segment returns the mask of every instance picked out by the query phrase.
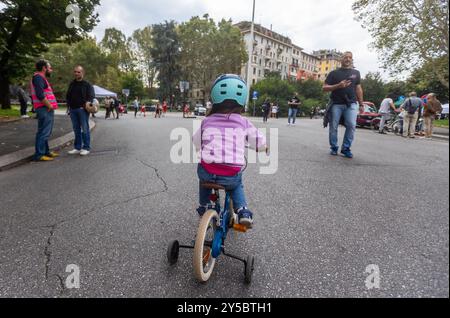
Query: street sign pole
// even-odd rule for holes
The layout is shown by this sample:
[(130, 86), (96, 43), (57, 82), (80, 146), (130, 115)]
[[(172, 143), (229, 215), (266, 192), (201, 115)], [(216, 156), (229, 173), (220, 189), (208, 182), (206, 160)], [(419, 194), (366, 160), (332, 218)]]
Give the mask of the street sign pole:
[(253, 97), (252, 95), (253, 105), (253, 117), (257, 116), (256, 115), (256, 109), (255, 102), (258, 98), (259, 93), (257, 91), (253, 91)]
[(249, 55), (247, 69), (247, 79), (246, 77), (248, 92), (246, 104), (246, 112), (248, 109), (249, 102), (250, 96), (250, 91), (252, 83), (251, 77), (252, 71), (252, 65), (254, 41), (255, 41), (254, 36), (254, 29), (255, 9), (255, 1), (257, 0), (253, 0), (252, 20), (251, 27), (250, 38)]

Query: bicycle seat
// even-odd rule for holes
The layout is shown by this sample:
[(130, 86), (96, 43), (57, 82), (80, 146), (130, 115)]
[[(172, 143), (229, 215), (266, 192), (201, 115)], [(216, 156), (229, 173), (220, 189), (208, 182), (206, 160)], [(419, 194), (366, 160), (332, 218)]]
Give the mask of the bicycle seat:
[(204, 182), (206, 183), (201, 183), (201, 186), (204, 188), (208, 189), (221, 190), (225, 190), (225, 187), (222, 186), (218, 184), (214, 183), (210, 183)]

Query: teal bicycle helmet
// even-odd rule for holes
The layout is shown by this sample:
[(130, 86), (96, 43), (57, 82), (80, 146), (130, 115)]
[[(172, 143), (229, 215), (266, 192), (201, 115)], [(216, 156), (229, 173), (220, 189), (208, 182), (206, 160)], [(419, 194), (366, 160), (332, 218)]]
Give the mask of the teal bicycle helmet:
[(221, 104), (226, 100), (230, 100), (234, 101), (240, 105), (240, 106), (244, 107), (247, 101), (248, 90), (246, 84), (243, 79), (239, 76), (234, 74), (225, 74), (219, 76), (215, 81), (212, 86), (211, 93), (211, 99), (213, 104)]

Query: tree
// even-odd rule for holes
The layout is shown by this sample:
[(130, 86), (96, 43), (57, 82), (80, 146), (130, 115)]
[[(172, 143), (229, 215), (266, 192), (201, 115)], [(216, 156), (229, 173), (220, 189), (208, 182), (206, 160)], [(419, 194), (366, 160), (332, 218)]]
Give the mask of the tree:
[(77, 4), (80, 9), (79, 27), (69, 28), (65, 24), (68, 17), (66, 7), (74, 2), (70, 0), (60, 0), (56, 1), (38, 0), (29, 1), (23, 0), (0, 0), (6, 7), (0, 10), (0, 102), (3, 108), (10, 108), (9, 87), (11, 81), (23, 78), (31, 71), (29, 67), (33, 62), (34, 58), (47, 50), (50, 43), (59, 42), (73, 42), (79, 40), (97, 24), (98, 14), (94, 13), (95, 6), (99, 5), (99, 0), (78, 0)]
[(381, 77), (381, 74), (378, 72), (375, 73), (369, 72), (364, 79), (361, 80), (361, 86), (363, 87), (364, 95), (364, 100), (372, 102), (376, 105), (380, 105), (382, 101), (386, 95), (386, 89)]
[(151, 53), (151, 49), (154, 45), (151, 26), (148, 26), (142, 29), (135, 30), (131, 38), (131, 44), (133, 48), (134, 54), (137, 60), (137, 64), (138, 68), (142, 75), (146, 83), (148, 83), (148, 87), (151, 91), (153, 88), (156, 75), (156, 70), (153, 61)]
[(181, 73), (179, 61), (180, 59), (180, 48), (178, 35), (176, 31), (176, 25), (174, 21), (166, 22), (165, 23), (153, 25), (152, 28), (152, 36), (155, 44), (150, 50), (153, 60), (153, 64), (158, 74), (157, 78), (159, 82), (159, 92), (161, 97), (169, 97), (171, 105), (173, 102), (172, 97)]
[(379, 53), (385, 68), (389, 69), (394, 73), (400, 73), (406, 70), (428, 63), (434, 74), (444, 87), (449, 89), (448, 68), (444, 70), (438, 66), (437, 61), (441, 58), (449, 59), (449, 0), (356, 0), (352, 6), (358, 20), (362, 22), (364, 27), (367, 27), (370, 33), (374, 38), (373, 46)]
[(130, 89), (130, 97), (133, 98), (136, 96), (138, 96), (142, 98), (144, 94), (144, 88), (142, 80), (136, 72), (129, 72), (124, 75), (122, 79), (122, 87), (125, 88)]
[(213, 81), (219, 74), (232, 73), (239, 74), (242, 65), (247, 58), (245, 46), (239, 29), (233, 26), (231, 21), (221, 20), (217, 25), (206, 13), (202, 18), (198, 17), (193, 17), (187, 22), (181, 24), (179, 28), (179, 32), (181, 48), (181, 62), (183, 77), (198, 87), (202, 88), (205, 92), (205, 99), (207, 99)]
[(109, 28), (105, 30), (105, 34), (101, 42), (100, 41), (100, 46), (118, 66), (121, 71), (128, 72), (134, 71), (135, 65), (133, 57), (130, 48), (129, 48), (131, 40), (128, 40), (125, 35), (119, 30), (115, 28)]
[(312, 79), (310, 77), (310, 79), (298, 81), (294, 84), (296, 89), (300, 95), (307, 99), (311, 99), (322, 100), (324, 99), (323, 84), (321, 81)]
[[(251, 91), (257, 91), (260, 97), (258, 99), (255, 103), (256, 107), (255, 113), (258, 115), (260, 114), (258, 106), (262, 104), (266, 98), (270, 98), (271, 102), (277, 101), (280, 108), (280, 115), (286, 115), (288, 108), (287, 101), (293, 94), (295, 90), (294, 86), (287, 81), (279, 78), (273, 77), (269, 77), (257, 83), (251, 87)], [(249, 112), (253, 114), (253, 106), (249, 107)]]
[(117, 92), (121, 88), (119, 82), (120, 73), (116, 65), (112, 62), (113, 60), (107, 54), (102, 51), (93, 38), (88, 38), (73, 44), (60, 43), (50, 44), (48, 52), (44, 53), (43, 57), (51, 61), (53, 69), (52, 80), (52, 87), (57, 97), (64, 99), (69, 84), (73, 79), (73, 70), (74, 66), (79, 65), (83, 66), (85, 73), (85, 79), (91, 82)]
[[(449, 90), (445, 87), (442, 84), (434, 75), (433, 70), (433, 65), (430, 63), (425, 63), (423, 66), (413, 71), (411, 75), (408, 79), (406, 83), (406, 87), (408, 91), (415, 91), (421, 96), (432, 92), (436, 94), (441, 101), (442, 102), (448, 102), (449, 98)], [(434, 62), (434, 66), (435, 65), (443, 71), (449, 69), (449, 63), (448, 59), (441, 58), (440, 60)], [(448, 76), (446, 79), (448, 80)]]
[(384, 86), (386, 93), (391, 95), (395, 101), (401, 96), (405, 96), (405, 95), (407, 91), (406, 82), (402, 81), (393, 81), (385, 84)]

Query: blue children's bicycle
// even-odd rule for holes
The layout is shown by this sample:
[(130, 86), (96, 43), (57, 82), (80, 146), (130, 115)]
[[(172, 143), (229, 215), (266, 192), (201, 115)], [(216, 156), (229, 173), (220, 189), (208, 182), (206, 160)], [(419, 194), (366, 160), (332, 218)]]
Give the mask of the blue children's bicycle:
[(172, 265), (177, 262), (180, 248), (194, 249), (193, 262), (195, 277), (201, 282), (207, 282), (213, 271), (217, 259), (221, 254), (243, 262), (244, 264), (244, 271), (245, 283), (250, 284), (254, 270), (255, 256), (248, 256), (244, 259), (238, 257), (225, 252), (225, 241), (229, 230), (232, 229), (241, 232), (247, 232), (247, 227), (237, 223), (237, 216), (234, 211), (230, 192), (226, 191), (224, 204), (224, 208), (221, 210), (219, 190), (225, 190), (225, 188), (219, 184), (209, 183), (202, 183), (202, 187), (206, 188), (211, 190), (210, 200), (211, 202), (206, 213), (202, 216), (198, 230), (194, 246), (184, 245), (180, 245), (177, 240), (171, 242), (168, 247), (167, 256), (169, 263)]

